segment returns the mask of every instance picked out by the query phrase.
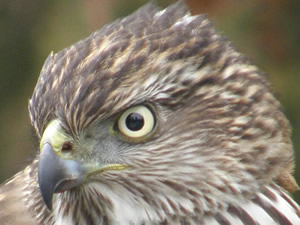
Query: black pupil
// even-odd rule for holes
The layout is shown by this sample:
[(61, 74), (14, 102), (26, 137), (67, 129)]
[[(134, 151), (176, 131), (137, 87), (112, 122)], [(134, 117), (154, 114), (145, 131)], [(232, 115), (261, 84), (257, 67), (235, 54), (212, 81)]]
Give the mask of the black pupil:
[(144, 124), (144, 120), (143, 116), (138, 113), (132, 113), (128, 115), (126, 119), (126, 125), (129, 130), (133, 131), (137, 131), (143, 128)]

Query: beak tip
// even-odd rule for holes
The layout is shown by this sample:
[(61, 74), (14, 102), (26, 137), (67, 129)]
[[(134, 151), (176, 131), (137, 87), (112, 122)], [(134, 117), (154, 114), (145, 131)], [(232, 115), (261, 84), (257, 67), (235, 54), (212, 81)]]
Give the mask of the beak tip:
[[(42, 198), (48, 209), (51, 210), (52, 208), (52, 203), (53, 191), (50, 185), (49, 186), (47, 181), (45, 184), (45, 181), (39, 176), (38, 175), (38, 180), (40, 192)], [(39, 174), (40, 176), (40, 173)]]
[(86, 176), (87, 170), (77, 162), (73, 160), (68, 160), (62, 159), (56, 155), (51, 145), (47, 143), (45, 143), (42, 148), (41, 151), (38, 168), (38, 182), (40, 190), (41, 196), (48, 209), (52, 211), (52, 201), (54, 193), (64, 192), (62, 191), (68, 190), (81, 184)]
[(52, 208), (52, 199), (54, 191), (53, 174), (49, 173), (49, 168), (51, 168), (51, 163), (55, 160), (56, 156), (51, 147), (49, 144), (45, 144), (45, 145), (40, 156), (40, 160), (38, 168), (38, 182), (40, 190), (41, 196), (48, 209), (51, 210)]
[(45, 198), (43, 195), (42, 197), (47, 208), (51, 211), (52, 209), (52, 197), (48, 198)]

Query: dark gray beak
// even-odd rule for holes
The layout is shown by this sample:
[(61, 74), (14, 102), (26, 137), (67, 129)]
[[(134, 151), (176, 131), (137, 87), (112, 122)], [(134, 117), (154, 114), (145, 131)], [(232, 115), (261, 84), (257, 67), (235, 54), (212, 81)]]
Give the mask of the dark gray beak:
[(42, 148), (41, 151), (38, 168), (38, 181), (41, 194), (44, 201), (49, 210), (53, 209), (52, 208), (52, 202), (53, 194), (66, 191), (77, 186), (81, 184), (86, 176), (86, 169), (77, 162), (73, 160), (69, 160), (63, 159), (57, 156), (52, 147), (49, 143), (45, 143)]

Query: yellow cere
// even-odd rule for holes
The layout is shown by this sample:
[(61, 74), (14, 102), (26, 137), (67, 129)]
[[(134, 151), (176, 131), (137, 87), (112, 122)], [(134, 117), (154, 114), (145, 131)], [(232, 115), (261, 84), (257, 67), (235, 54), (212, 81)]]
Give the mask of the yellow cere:
[(51, 121), (44, 132), (40, 143), (40, 151), (45, 143), (49, 143), (51, 145), (55, 152), (59, 153), (61, 150), (61, 148), (64, 143), (65, 142), (69, 140), (68, 136), (63, 133), (59, 120), (56, 119), (56, 120)]

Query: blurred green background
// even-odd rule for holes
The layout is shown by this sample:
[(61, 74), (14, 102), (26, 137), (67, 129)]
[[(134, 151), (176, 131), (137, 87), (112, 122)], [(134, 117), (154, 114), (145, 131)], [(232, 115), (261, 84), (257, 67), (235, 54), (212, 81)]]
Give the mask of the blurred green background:
[[(56, 52), (87, 36), (93, 31), (118, 17), (127, 15), (148, 1), (136, 0), (42, 0), (0, 0), (0, 7), (0, 144), (0, 182), (4, 181), (31, 161), (36, 151), (32, 141), (32, 135), (27, 108), (27, 104), (32, 92), (44, 61), (51, 51)], [(249, 56), (254, 63), (267, 73), (275, 91), (283, 106), (285, 112), (293, 127), (293, 140), (298, 167), (295, 172), (296, 178), (300, 184), (300, 33), (300, 1), (286, 0), (186, 0), (193, 13), (207, 13), (208, 17), (214, 21), (218, 30), (224, 33), (235, 45), (239, 50)], [(156, 0), (163, 7), (175, 1), (167, 0)], [(300, 203), (300, 191), (294, 195)]]

